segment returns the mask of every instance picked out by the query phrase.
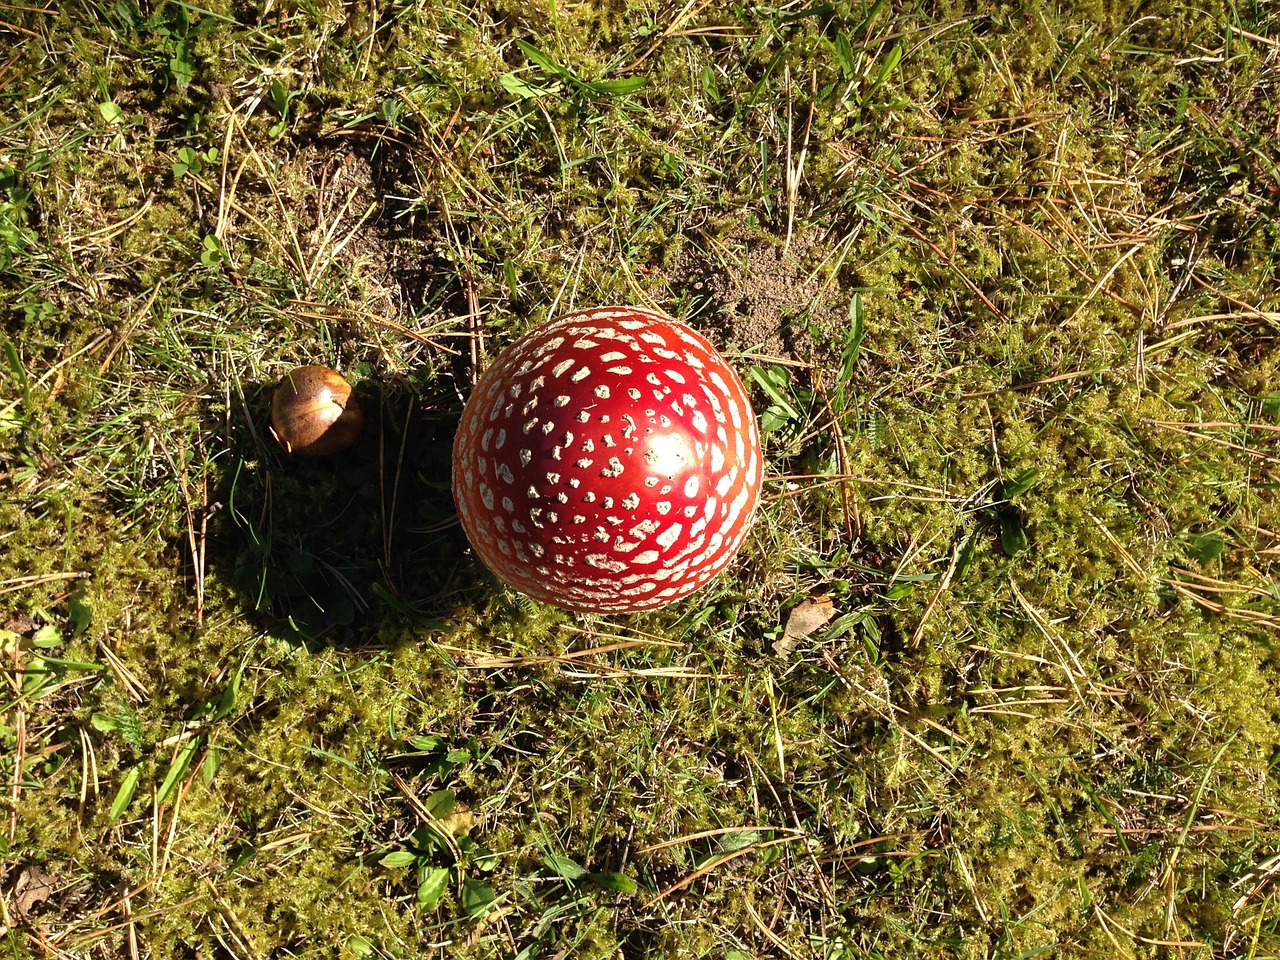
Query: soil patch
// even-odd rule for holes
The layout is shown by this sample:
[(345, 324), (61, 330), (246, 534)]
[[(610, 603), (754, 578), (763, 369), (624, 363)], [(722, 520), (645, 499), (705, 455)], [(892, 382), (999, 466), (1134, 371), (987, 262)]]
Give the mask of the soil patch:
[(781, 238), (742, 230), (713, 243), (708, 251), (690, 244), (678, 257), (672, 271), (671, 287), (674, 298), (688, 303), (692, 321), (718, 336), (726, 350), (807, 363), (812, 357), (813, 331), (823, 335), (841, 321), (846, 309), (819, 271), (821, 238), (816, 235), (795, 235), (788, 249)]

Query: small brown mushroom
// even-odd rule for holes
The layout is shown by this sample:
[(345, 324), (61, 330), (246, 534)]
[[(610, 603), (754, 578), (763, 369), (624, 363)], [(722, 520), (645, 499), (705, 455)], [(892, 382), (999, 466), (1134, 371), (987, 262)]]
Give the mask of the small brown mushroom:
[(343, 451), (352, 445), (363, 431), (364, 417), (347, 381), (333, 369), (318, 365), (306, 365), (291, 370), (277, 386), (272, 403), (272, 433), (287, 453), (309, 457), (322, 457)]

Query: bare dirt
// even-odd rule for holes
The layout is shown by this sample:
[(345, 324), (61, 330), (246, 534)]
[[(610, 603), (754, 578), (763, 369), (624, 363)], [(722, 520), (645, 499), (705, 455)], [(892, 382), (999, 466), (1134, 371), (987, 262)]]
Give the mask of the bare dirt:
[[(690, 238), (666, 271), (667, 307), (706, 333), (724, 350), (760, 359), (809, 364), (828, 336), (846, 322), (847, 303), (820, 268), (827, 249), (821, 231), (796, 232), (788, 244), (785, 237), (741, 225), (722, 237)], [(356, 151), (327, 151), (317, 148), (306, 160), (306, 175), (313, 187), (305, 211), (314, 246), (328, 251), (347, 275), (357, 279), (365, 319), (381, 318), (409, 326), (442, 270), (451, 270), (438, 252), (416, 241), (414, 216), (395, 216), (387, 194), (408, 188), (394, 152), (371, 161)], [(459, 291), (449, 290), (441, 305), (465, 315), (467, 307)]]
[(816, 271), (820, 249), (818, 236), (794, 235), (788, 248), (781, 237), (752, 233), (743, 229), (716, 243), (714, 254), (689, 246), (678, 256), (670, 275), (673, 295), (690, 301), (693, 322), (715, 334), (728, 351), (808, 363), (813, 339), (808, 328), (827, 332), (841, 321), (845, 308), (833, 290), (824, 290), (823, 277)]

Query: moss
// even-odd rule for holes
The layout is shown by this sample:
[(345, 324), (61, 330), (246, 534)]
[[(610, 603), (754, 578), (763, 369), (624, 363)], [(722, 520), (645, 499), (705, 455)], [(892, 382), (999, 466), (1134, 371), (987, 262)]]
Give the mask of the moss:
[[(23, 215), (0, 286), (15, 309), (3, 322), (0, 395), (0, 580), (91, 570), (0, 594), (24, 664), (46, 654), (103, 668), (64, 670), (42, 697), (22, 701), (30, 764), (5, 869), (38, 862), (76, 891), (39, 907), (40, 923), (114, 924), (113, 892), (160, 876), (133, 904), (143, 942), (186, 956), (243, 934), (259, 955), (356, 956), (365, 938), (388, 956), (418, 956), (447, 941), (452, 955), (715, 956), (777, 949), (842, 956), (1141, 955), (1171, 935), (1221, 946), (1260, 923), (1263, 900), (1232, 911), (1275, 817), (1280, 736), (1273, 598), (1276, 505), (1268, 424), (1280, 353), (1247, 304), (1274, 310), (1276, 210), (1265, 167), (1274, 97), (1259, 23), (1224, 5), (1174, 11), (1092, 3), (1056, 12), (1021, 3), (887, 8), (869, 24), (847, 3), (807, 16), (720, 4), (678, 24), (649, 3), (444, 7), (227, 4), (146, 12), (84, 4), (24, 14), (4, 93), (16, 126), (1, 135), (0, 201)], [(840, 488), (801, 477), (837, 467), (829, 412), (804, 369), (792, 377), (801, 419), (771, 437), (768, 499), (742, 565), (699, 598), (665, 612), (607, 622), (522, 603), (481, 571), (448, 521), (448, 430), (467, 389), (472, 308), (484, 327), (481, 356), (567, 303), (680, 296), (689, 255), (714, 272), (746, 241), (780, 247), (789, 225), (838, 304), (784, 325), (799, 360), (843, 354), (854, 290), (867, 320), (859, 359), (845, 380), (823, 371), (849, 404), (839, 418), (862, 527), (849, 543)], [(262, 427), (267, 393), (284, 365), (314, 358), (356, 368), (377, 414), (367, 440), (344, 462), (302, 465), (283, 459)], [(379, 862), (410, 847), (420, 819), (417, 803), (447, 790), (472, 811), (470, 838), (494, 856), (461, 864), (463, 877), (492, 884), (500, 915), (469, 917), (453, 883), (436, 911), (418, 911), (416, 870)], [(833, 595), (838, 626), (774, 655), (788, 607), (812, 592)], [(645, 77), (633, 96), (595, 96), (531, 66), (513, 39), (532, 42), (583, 79)], [(549, 853), (641, 883), (634, 897), (557, 875)], [(702, 831), (750, 826), (779, 843), (715, 864), (727, 840)], [(172, 169), (181, 146), (228, 151), (199, 172)], [(182, 743), (197, 745), (174, 793), (156, 802)], [(205, 552), (203, 606), (197, 618), (190, 532)], [(785, 166), (796, 163), (813, 101), (808, 153), (793, 197)], [(522, 98), (501, 83), (508, 73), (555, 90)], [(116, 790), (137, 770), (134, 802), (112, 819)], [(711, 870), (651, 908), (643, 902), (708, 864)], [(294, 95), (281, 130), (270, 79)], [(1150, 891), (1171, 870), (1180, 892), (1171, 904)], [(0, 719), (0, 743), (18, 744), (12, 704)], [(63, 641), (37, 648), (34, 631), (48, 623)], [(104, 647), (147, 688), (128, 689)], [(114, 932), (85, 955), (128, 949)], [(125, 111), (117, 126), (99, 108), (108, 97)], [(1198, 56), (1230, 42), (1230, 62)], [(876, 81), (896, 43), (903, 59)], [(205, 245), (220, 230), (227, 259)]]

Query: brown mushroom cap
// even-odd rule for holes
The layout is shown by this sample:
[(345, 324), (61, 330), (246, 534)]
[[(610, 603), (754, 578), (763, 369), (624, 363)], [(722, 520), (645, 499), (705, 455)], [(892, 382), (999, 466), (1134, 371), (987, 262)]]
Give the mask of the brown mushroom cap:
[(275, 391), (272, 402), (272, 433), (287, 453), (309, 457), (323, 457), (346, 450), (357, 440), (363, 430), (364, 416), (347, 381), (333, 369), (319, 365), (305, 365), (293, 369), (283, 377)]

